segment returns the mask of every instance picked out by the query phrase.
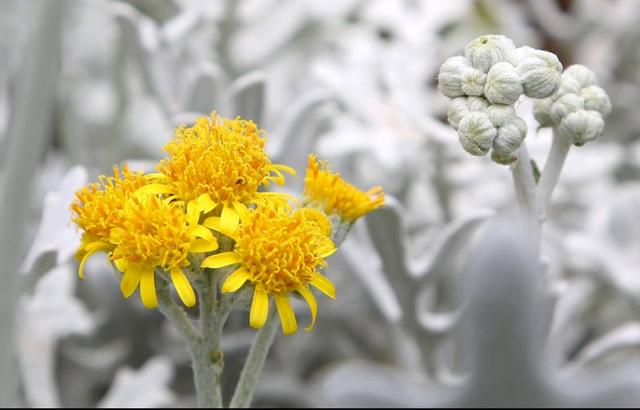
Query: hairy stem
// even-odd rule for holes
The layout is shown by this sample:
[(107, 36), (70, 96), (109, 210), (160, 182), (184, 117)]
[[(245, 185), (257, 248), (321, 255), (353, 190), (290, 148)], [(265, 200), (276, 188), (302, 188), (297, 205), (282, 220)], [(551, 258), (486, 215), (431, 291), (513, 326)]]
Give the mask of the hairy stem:
[(536, 200), (536, 208), (538, 220), (543, 221), (546, 215), (546, 210), (549, 204), (553, 192), (559, 179), (559, 176), (571, 146), (571, 143), (559, 137), (554, 127), (552, 144), (548, 158), (540, 178), (538, 193)]
[(266, 324), (257, 333), (248, 355), (230, 404), (230, 408), (248, 408), (251, 402), (256, 388), (268, 353), (277, 333), (277, 326), (278, 322), (276, 313), (271, 311)]
[(183, 309), (177, 305), (174, 299), (171, 295), (167, 282), (158, 280), (157, 293), (160, 311), (169, 321), (178, 330), (185, 340), (190, 349), (193, 350), (201, 343), (202, 338), (198, 331), (193, 325)]

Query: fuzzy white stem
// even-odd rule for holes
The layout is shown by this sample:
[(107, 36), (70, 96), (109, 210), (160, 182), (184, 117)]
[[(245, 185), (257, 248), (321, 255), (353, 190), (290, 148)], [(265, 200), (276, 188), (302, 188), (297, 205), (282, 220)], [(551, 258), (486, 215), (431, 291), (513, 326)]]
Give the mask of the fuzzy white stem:
[(553, 192), (559, 179), (559, 176), (571, 146), (571, 143), (559, 137), (554, 128), (552, 144), (548, 158), (540, 178), (536, 203), (536, 208), (537, 216), (541, 222), (544, 220), (546, 215), (546, 210), (549, 204)]

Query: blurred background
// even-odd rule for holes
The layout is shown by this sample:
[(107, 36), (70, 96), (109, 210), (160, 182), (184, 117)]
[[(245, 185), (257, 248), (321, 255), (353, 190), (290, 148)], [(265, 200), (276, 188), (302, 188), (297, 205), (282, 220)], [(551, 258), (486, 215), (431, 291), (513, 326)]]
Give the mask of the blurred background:
[[(492, 0), (336, 0), (314, 1), (272, 0), (0, 0), (0, 278), (0, 404), (37, 407), (192, 406), (196, 402), (187, 348), (158, 311), (145, 309), (137, 299), (123, 300), (115, 273), (101, 257), (90, 258), (83, 282), (78, 279), (73, 254), (80, 240), (67, 211), (76, 189), (120, 163), (150, 172), (176, 126), (213, 112), (252, 119), (268, 133), (267, 149), (273, 161), (296, 167), (299, 177), (288, 179), (291, 192), (300, 194), (308, 153), (315, 152), (361, 190), (380, 184), (388, 195), (388, 206), (358, 221), (326, 272), (338, 289), (337, 301), (321, 300), (316, 330), (276, 339), (253, 403), (257, 406), (437, 406), (496, 403), (496, 397), (510, 397), (515, 403), (640, 405), (640, 43), (640, 2), (632, 0)], [(516, 204), (509, 168), (466, 154), (446, 119), (449, 100), (437, 91), (437, 72), (444, 59), (463, 52), (466, 42), (486, 33), (505, 34), (518, 46), (527, 45), (555, 52), (565, 67), (578, 62), (592, 69), (614, 104), (601, 139), (571, 151), (544, 226), (543, 253), (544, 277), (530, 287), (525, 275), (500, 276), (501, 262), (527, 270), (527, 260), (487, 226), (493, 215), (505, 213)], [(225, 395), (229, 399), (255, 331), (247, 327), (247, 312), (235, 312), (224, 331)], [(527, 100), (518, 109), (529, 124), (528, 147), (540, 167), (550, 147), (550, 131), (537, 128)], [(301, 322), (309, 319), (303, 303), (295, 306)]]

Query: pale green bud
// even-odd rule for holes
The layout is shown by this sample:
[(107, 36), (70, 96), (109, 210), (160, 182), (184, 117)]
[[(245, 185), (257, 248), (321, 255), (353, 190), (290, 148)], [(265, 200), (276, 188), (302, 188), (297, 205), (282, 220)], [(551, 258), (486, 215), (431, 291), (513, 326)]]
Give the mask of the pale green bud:
[(597, 79), (595, 75), (591, 70), (584, 66), (580, 64), (576, 64), (568, 67), (563, 74), (567, 76), (572, 77), (577, 80), (580, 85), (580, 88), (582, 88), (597, 84)]
[(564, 117), (558, 128), (558, 133), (559, 137), (563, 138), (578, 146), (584, 145), (587, 142), (593, 141), (602, 135), (604, 127), (604, 120), (599, 112), (591, 110), (579, 110)]
[(523, 88), (518, 74), (516, 70), (510, 63), (504, 62), (499, 62), (492, 66), (487, 75), (486, 86), (485, 84), (484, 93), (486, 97), (491, 103), (504, 104), (514, 104), (523, 92)]
[(485, 155), (492, 147), (493, 141), (496, 136), (497, 132), (496, 128), (494, 127), (486, 114), (479, 112), (472, 112), (465, 116), (459, 123), (458, 133), (460, 141), (464, 149), (471, 154), (477, 156)]
[(584, 108), (587, 110), (593, 110), (598, 111), (605, 118), (611, 111), (611, 103), (609, 98), (606, 92), (601, 88), (597, 86), (592, 85), (582, 89), (580, 94), (584, 99)]
[(457, 97), (452, 100), (448, 110), (448, 120), (449, 124), (457, 130), (460, 120), (466, 115), (471, 112), (467, 104), (467, 97)]
[(585, 103), (584, 98), (576, 94), (571, 93), (560, 96), (552, 105), (550, 111), (550, 115), (551, 121), (555, 124), (559, 124), (562, 120), (565, 117), (569, 114), (578, 110), (585, 109)]
[(580, 94), (581, 88), (582, 88), (579, 82), (573, 77), (564, 73), (563, 74), (560, 80), (560, 84), (556, 93), (549, 98), (556, 100), (562, 96), (568, 94)]
[(441, 65), (438, 76), (438, 87), (442, 94), (450, 98), (460, 97), (466, 95), (462, 89), (462, 76), (464, 71), (469, 67), (466, 59), (462, 56), (455, 56), (449, 58)]
[(477, 69), (469, 67), (470, 68), (465, 69), (462, 75), (461, 87), (464, 93), (470, 96), (482, 96), (484, 91), (484, 87), (487, 79), (487, 75), (483, 72)]
[(515, 50), (515, 46), (512, 40), (502, 35), (483, 35), (468, 43), (465, 49), (465, 55), (467, 59), (473, 67), (482, 70), (486, 74), (495, 63), (506, 61), (508, 56)]
[(538, 99), (534, 100), (533, 107), (533, 113), (535, 118), (542, 127), (550, 126), (553, 124), (551, 119), (550, 112), (551, 107), (554, 102), (552, 98), (546, 98), (542, 99)]
[(531, 56), (522, 61), (516, 68), (522, 82), (523, 90), (525, 95), (532, 98), (544, 98), (549, 96), (555, 92), (558, 87), (560, 80), (560, 72), (554, 67), (549, 66), (544, 60), (537, 56)]
[(471, 96), (466, 98), (466, 101), (467, 105), (472, 112), (479, 111), (484, 111), (489, 105), (489, 103), (485, 98), (481, 97)]
[(513, 119), (511, 118), (516, 115), (514, 107), (511, 105), (497, 104), (493, 104), (486, 108), (485, 112), (494, 126), (496, 127), (500, 127)]
[(526, 136), (526, 128), (524, 131), (514, 123), (508, 123), (503, 126), (498, 128), (496, 137), (493, 142), (493, 149), (499, 154), (507, 154), (515, 152), (519, 148)]
[(532, 54), (537, 57), (541, 59), (548, 67), (552, 69), (558, 73), (562, 73), (563, 67), (559, 59), (555, 54), (545, 50), (533, 49)]
[(513, 52), (511, 52), (506, 60), (515, 67), (519, 65), (523, 61), (527, 58), (533, 55), (536, 49), (528, 46), (517, 47)]

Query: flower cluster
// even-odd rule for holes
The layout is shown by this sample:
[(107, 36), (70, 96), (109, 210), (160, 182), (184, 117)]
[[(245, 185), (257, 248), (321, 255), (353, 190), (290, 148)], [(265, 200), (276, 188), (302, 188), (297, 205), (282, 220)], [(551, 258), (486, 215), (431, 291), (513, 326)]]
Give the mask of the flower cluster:
[(604, 128), (604, 118), (611, 112), (611, 103), (606, 92), (598, 86), (595, 74), (590, 70), (582, 65), (577, 64), (569, 67), (562, 74), (558, 90), (552, 95), (547, 98), (535, 101), (534, 106), (534, 116), (541, 126), (553, 126), (557, 128), (559, 137), (563, 138), (575, 145), (580, 146), (601, 136)]
[(438, 77), (438, 87), (443, 94), (452, 99), (448, 115), (448, 122), (457, 130), (462, 147), (472, 155), (481, 156), (491, 151), (493, 161), (507, 165), (516, 159), (515, 152), (522, 143), (527, 133), (527, 126), (523, 119), (516, 115), (514, 106), (522, 95), (536, 99), (548, 97), (555, 92), (560, 81), (562, 66), (557, 57), (552, 53), (525, 46), (516, 48), (512, 40), (502, 35), (482, 35), (466, 45), (464, 56), (455, 56), (448, 59), (442, 64)]
[(95, 252), (104, 251), (117, 270), (122, 273), (120, 288), (126, 298), (139, 289), (143, 304), (148, 308), (157, 307), (156, 280), (170, 279), (183, 303), (191, 307), (197, 302), (193, 287), (198, 275), (208, 274), (207, 270), (236, 266), (223, 281), (221, 293), (236, 292), (244, 286), (253, 286), (253, 299), (250, 312), (250, 326), (261, 328), (267, 319), (270, 297), (274, 298), (284, 334), (295, 333), (297, 325), (289, 297), (294, 293), (302, 297), (310, 307), (312, 322), (306, 329), (311, 330), (317, 317), (317, 304), (312, 288), (335, 299), (334, 284), (319, 271), (327, 265), (325, 259), (336, 250), (332, 236), (334, 216), (348, 224), (383, 204), (384, 197), (380, 187), (364, 193), (328, 171), (325, 164), (319, 167), (314, 156), (310, 156), (303, 201), (314, 207), (292, 206), (289, 195), (264, 191), (272, 182), (282, 185), (286, 182), (283, 173), (296, 174), (291, 167), (271, 163), (264, 149), (266, 140), (263, 132), (252, 121), (222, 118), (214, 113), (210, 118), (199, 118), (193, 127), (181, 126), (174, 137), (164, 148), (169, 155), (157, 165), (158, 173), (145, 174), (115, 167), (113, 177), (101, 176), (98, 183), (92, 183), (78, 191), (72, 204), (73, 220), (84, 233), (76, 257), (80, 262), (79, 274), (82, 278), (86, 260)]

